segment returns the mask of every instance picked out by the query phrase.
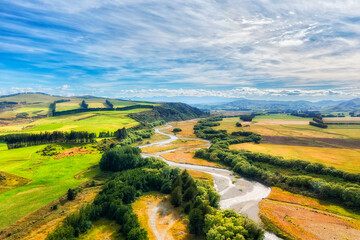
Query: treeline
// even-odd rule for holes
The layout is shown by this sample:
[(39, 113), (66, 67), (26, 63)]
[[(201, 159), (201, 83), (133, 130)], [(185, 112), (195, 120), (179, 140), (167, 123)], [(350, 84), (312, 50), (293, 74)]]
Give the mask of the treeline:
[(222, 121), (222, 117), (217, 117), (213, 118), (210, 118), (198, 121), (198, 122), (194, 127), (194, 132), (197, 137), (205, 139), (210, 140), (215, 143), (222, 144), (228, 144), (228, 145), (241, 143), (250, 142), (259, 143), (262, 139), (261, 135), (251, 132), (233, 132), (232, 134), (228, 134), (226, 130), (216, 130), (212, 128), (212, 127), (221, 125), (217, 121)]
[(316, 117), (320, 115), (321, 117), (321, 113), (318, 111), (307, 111), (303, 112), (292, 112), (291, 114), (292, 116), (296, 116), (306, 118), (312, 118)]
[(126, 111), (135, 109), (152, 108), (153, 108), (153, 105), (143, 105), (137, 104), (139, 105), (134, 105), (117, 108), (85, 108), (73, 109), (64, 111), (56, 112), (53, 113), (53, 116), (57, 116), (68, 115), (73, 114), (86, 112), (101, 111)]
[(96, 133), (89, 133), (85, 131), (73, 131), (69, 132), (53, 131), (55, 132), (31, 133), (11, 134), (7, 135), (2, 138), (6, 143), (9, 150), (10, 149), (24, 147), (43, 144), (50, 143), (69, 143), (67, 142), (76, 143), (93, 143), (96, 137)]

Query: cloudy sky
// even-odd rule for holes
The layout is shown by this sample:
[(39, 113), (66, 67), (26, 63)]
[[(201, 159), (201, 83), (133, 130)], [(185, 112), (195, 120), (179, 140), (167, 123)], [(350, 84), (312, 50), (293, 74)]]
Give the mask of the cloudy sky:
[(360, 96), (360, 0), (210, 0), (172, 1), (111, 0), (3, 0), (0, 7), (0, 94), (27, 91), (39, 91), (53, 94), (72, 95), (89, 94), (112, 97), (209, 96), (235, 98), (243, 97), (258, 98), (348, 99)]

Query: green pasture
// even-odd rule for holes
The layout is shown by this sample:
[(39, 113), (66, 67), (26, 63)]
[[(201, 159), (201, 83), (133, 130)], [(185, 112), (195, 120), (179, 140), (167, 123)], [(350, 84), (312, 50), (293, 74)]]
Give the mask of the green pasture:
[(47, 145), (41, 145), (24, 148), (0, 151), (0, 161), (1, 171), (7, 172), (13, 174), (30, 179), (30, 184), (19, 187), (0, 194), (0, 230), (13, 223), (30, 213), (65, 194), (68, 189), (76, 187), (81, 183), (88, 180), (100, 170), (96, 168), (83, 175), (80, 179), (76, 179), (74, 176), (99, 162), (101, 155), (98, 153), (84, 155), (80, 155), (64, 158), (56, 159), (53, 157), (48, 157), (42, 156), (36, 152), (44, 148)]

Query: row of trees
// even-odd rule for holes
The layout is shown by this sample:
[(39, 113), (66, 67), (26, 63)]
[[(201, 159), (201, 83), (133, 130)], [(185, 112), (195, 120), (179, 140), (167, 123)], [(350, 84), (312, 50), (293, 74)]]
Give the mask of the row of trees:
[(31, 133), (14, 134), (10, 134), (3, 137), (3, 140), (7, 143), (8, 149), (44, 144), (49, 143), (69, 143), (67, 142), (74, 143), (92, 143), (95, 141), (96, 135), (95, 133), (89, 133), (85, 131), (75, 131), (67, 132), (55, 131), (53, 132)]
[(315, 126), (321, 128), (327, 128), (328, 126), (324, 123), (321, 115), (316, 115), (313, 119), (313, 121), (310, 121), (309, 124), (313, 126)]

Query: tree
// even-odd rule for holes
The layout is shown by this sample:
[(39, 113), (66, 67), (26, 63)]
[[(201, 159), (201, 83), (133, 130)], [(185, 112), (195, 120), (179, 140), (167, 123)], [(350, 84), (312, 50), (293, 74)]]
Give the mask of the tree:
[(88, 108), (88, 104), (86, 104), (85, 100), (83, 100), (80, 105), (81, 108), (87, 109)]
[(242, 127), (242, 124), (239, 122), (237, 122), (236, 125), (236, 127)]
[(204, 223), (204, 215), (202, 210), (198, 208), (195, 208), (191, 210), (189, 215), (189, 219), (190, 233), (198, 235), (200, 235), (203, 233)]
[(170, 200), (171, 204), (175, 206), (175, 207), (179, 207), (182, 203), (182, 193), (181, 188), (182, 187), (178, 186), (172, 191)]
[(67, 193), (67, 200), (71, 201), (75, 199), (76, 195), (76, 192), (72, 189), (70, 188)]
[(183, 130), (179, 128), (175, 128), (171, 131), (173, 131), (173, 133), (177, 133), (182, 131)]
[(115, 133), (115, 137), (119, 140), (127, 139), (126, 138), (128, 134), (127, 133), (127, 131), (125, 127), (124, 126), (122, 129), (118, 129)]

